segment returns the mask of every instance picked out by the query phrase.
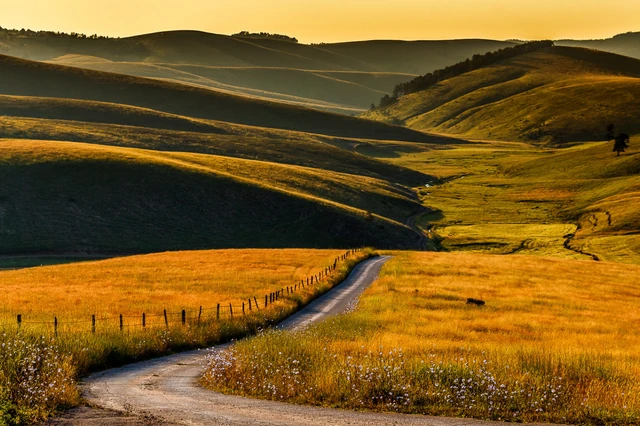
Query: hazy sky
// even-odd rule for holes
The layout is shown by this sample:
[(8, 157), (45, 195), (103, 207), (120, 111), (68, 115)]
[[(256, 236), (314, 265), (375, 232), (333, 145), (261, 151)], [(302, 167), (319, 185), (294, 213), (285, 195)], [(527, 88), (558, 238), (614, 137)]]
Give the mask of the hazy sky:
[(194, 29), (223, 34), (229, 34), (243, 30), (275, 32), (297, 37), (302, 42), (339, 41), (373, 39), (419, 39), (482, 38), (505, 39), (514, 38), (531, 39), (554, 38), (602, 38), (629, 31), (640, 31), (640, 0), (368, 0), (99, 0), (4, 0), (0, 16), (0, 26), (7, 28), (26, 28), (118, 36), (125, 36), (174, 29)]

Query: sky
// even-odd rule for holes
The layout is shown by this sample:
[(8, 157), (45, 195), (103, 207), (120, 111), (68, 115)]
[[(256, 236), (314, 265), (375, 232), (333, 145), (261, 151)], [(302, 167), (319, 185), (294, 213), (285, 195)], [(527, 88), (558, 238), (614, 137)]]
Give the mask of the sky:
[(295, 37), (304, 43), (378, 39), (426, 40), (464, 38), (515, 39), (554, 39), (569, 38), (580, 39), (603, 38), (630, 31), (640, 31), (640, 0), (352, 0), (58, 0), (4, 0), (0, 17), (0, 26), (6, 28), (61, 31), (122, 37), (152, 32), (183, 29), (199, 30), (221, 34), (230, 34), (242, 31), (279, 33)]

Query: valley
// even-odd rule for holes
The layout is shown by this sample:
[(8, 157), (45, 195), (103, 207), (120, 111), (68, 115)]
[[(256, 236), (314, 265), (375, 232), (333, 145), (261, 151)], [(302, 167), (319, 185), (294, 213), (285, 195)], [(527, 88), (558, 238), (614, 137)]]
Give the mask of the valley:
[[(324, 407), (327, 421), (338, 421), (330, 408), (522, 422), (628, 426), (639, 420), (637, 330), (640, 252), (638, 198), (640, 187), (639, 113), (640, 63), (626, 35), (598, 41), (519, 42), (476, 39), (407, 42), (390, 40), (304, 44), (279, 36), (227, 36), (196, 31), (168, 31), (121, 38), (96, 37), (0, 29), (0, 321), (2, 328), (0, 363), (0, 424), (30, 424), (82, 403), (78, 381), (96, 372), (134, 362), (235, 341), (209, 358), (207, 368), (189, 366), (189, 386), (202, 402), (221, 397), (216, 392)], [(342, 311), (338, 317), (295, 332), (269, 330), (302, 308), (317, 320)], [(124, 392), (142, 398), (130, 404), (163, 413), (164, 408), (145, 406), (149, 388), (130, 382)], [(630, 145), (616, 155), (614, 138), (626, 134)], [(179, 409), (203, 424), (212, 418), (188, 411), (194, 401)], [(318, 312), (310, 302), (326, 293), (331, 301)], [(143, 421), (140, 412), (127, 413), (123, 425)], [(175, 378), (159, 374), (152, 381), (161, 387)], [(389, 421), (388, 414), (366, 413), (372, 421)], [(359, 292), (342, 293), (338, 286), (344, 280)], [(18, 373), (29, 368), (39, 373), (24, 377)], [(415, 417), (416, 425), (432, 419)]]

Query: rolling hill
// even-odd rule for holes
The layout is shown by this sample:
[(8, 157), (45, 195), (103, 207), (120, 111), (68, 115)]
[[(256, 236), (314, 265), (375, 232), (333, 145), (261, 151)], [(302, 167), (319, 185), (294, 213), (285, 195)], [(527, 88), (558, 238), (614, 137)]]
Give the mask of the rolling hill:
[(197, 31), (169, 31), (124, 38), (83, 38), (46, 32), (20, 31), (0, 29), (0, 53), (32, 60), (45, 61), (69, 54), (93, 56), (109, 61), (184, 64), (218, 67), (273, 67), (315, 70), (378, 72), (393, 72), (409, 74), (418, 74), (452, 64), (473, 55), (512, 45), (508, 42), (478, 39), (433, 41), (402, 41), (384, 40), (311, 45), (278, 40), (221, 35)]
[(217, 90), (222, 92), (266, 100), (270, 100), (327, 111), (351, 115), (364, 111), (376, 97), (381, 97), (399, 83), (413, 76), (411, 74), (351, 71), (320, 71), (275, 67), (218, 67), (194, 65), (134, 62), (114, 62), (95, 57), (78, 55), (65, 55), (49, 61), (50, 63), (149, 78), (154, 78)]
[(347, 137), (410, 140), (428, 140), (427, 136), (411, 130), (365, 120), (298, 107), (232, 95), (197, 87), (151, 79), (102, 72), (31, 61), (0, 55), (0, 94), (8, 95), (90, 100), (135, 106), (195, 118), (224, 121), (234, 123), (302, 131)]
[(76, 143), (2, 139), (0, 145), (0, 248), (1, 254), (42, 253), (130, 253), (214, 247), (326, 247), (372, 245), (384, 247), (410, 247), (417, 244), (417, 236), (407, 227), (395, 220), (378, 215), (375, 211), (400, 218), (419, 208), (419, 204), (393, 185), (376, 179), (272, 163), (186, 153), (174, 153)]
[(611, 38), (598, 40), (559, 40), (555, 43), (560, 46), (565, 46), (580, 47), (599, 50), (640, 59), (640, 32), (628, 32), (630, 33), (620, 34)]
[(620, 130), (630, 134), (640, 134), (640, 122), (636, 119), (640, 113), (640, 105), (636, 100), (640, 94), (640, 60), (608, 53), (572, 47), (549, 47), (508, 59), (443, 81), (422, 91), (404, 96), (388, 107), (364, 114), (363, 117), (402, 124), (414, 129), (458, 135), (468, 138), (513, 141), (545, 142), (559, 144), (572, 142), (602, 140), (606, 124), (614, 121)]
[(383, 95), (391, 91), (395, 85), (416, 75), (455, 63), (473, 55), (512, 45), (506, 42), (482, 40), (418, 41), (371, 41), (310, 45), (279, 40), (220, 35), (194, 31), (169, 31), (119, 39), (101, 38), (84, 38), (47, 32), (17, 31), (0, 29), (0, 54), (97, 70), (180, 82), (261, 99), (273, 100), (351, 115), (362, 112)]

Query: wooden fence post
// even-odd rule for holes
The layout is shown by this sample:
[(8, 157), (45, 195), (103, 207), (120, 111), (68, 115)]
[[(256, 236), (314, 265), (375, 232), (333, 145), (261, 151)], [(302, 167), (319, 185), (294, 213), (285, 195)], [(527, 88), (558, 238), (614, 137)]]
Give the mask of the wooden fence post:
[(265, 295), (265, 309), (268, 305), (268, 297), (269, 296)]
[(169, 326), (168, 323), (168, 319), (166, 309), (164, 310), (163, 311), (165, 323), (165, 325), (168, 329)]
[(250, 297), (248, 300), (249, 307), (249, 311), (252, 311), (252, 302)]
[(185, 325), (186, 323), (186, 311), (184, 310), (182, 310), (182, 324)]
[(19, 314), (17, 316), (17, 322), (18, 328), (20, 328), (22, 323), (22, 316), (23, 315)]
[(121, 314), (119, 315), (120, 325), (120, 331), (123, 331), (123, 315)]
[(145, 328), (146, 326), (146, 317), (145, 313), (142, 313), (142, 327)]
[(202, 314), (202, 306), (200, 306), (199, 309), (198, 319), (198, 323), (200, 323), (200, 321)]
[(220, 320), (220, 304), (217, 304), (217, 308), (216, 319), (219, 320)]
[(231, 302), (229, 305), (230, 311), (230, 316), (232, 320), (233, 318), (233, 310)]
[(256, 296), (254, 296), (254, 300), (256, 308), (259, 310), (259, 304), (258, 304)]
[(57, 336), (58, 334), (58, 321), (57, 317), (54, 317), (54, 335)]
[(92, 315), (92, 333), (95, 334), (96, 330), (96, 320), (95, 315)]
[(242, 302), (242, 313), (244, 316), (245, 312), (245, 302)]

